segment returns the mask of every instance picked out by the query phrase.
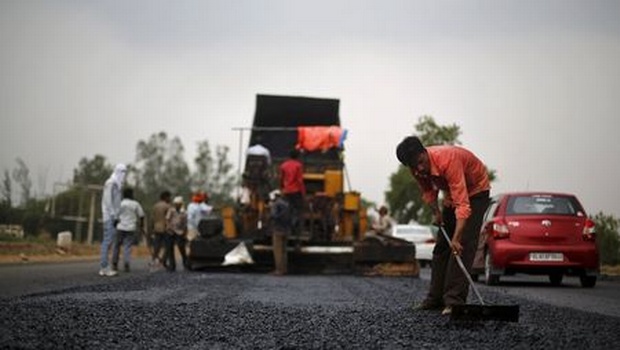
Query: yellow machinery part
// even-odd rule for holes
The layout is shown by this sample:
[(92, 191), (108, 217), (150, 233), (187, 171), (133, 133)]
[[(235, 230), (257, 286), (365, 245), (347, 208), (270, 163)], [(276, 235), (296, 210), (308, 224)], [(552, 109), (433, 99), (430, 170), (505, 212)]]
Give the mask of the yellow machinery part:
[(324, 191), (326, 195), (330, 197), (334, 197), (338, 194), (342, 192), (343, 186), (343, 175), (342, 171), (336, 170), (326, 170), (324, 177)]
[(235, 213), (234, 208), (230, 207), (223, 207), (222, 210), (222, 215), (224, 230), (224, 236), (228, 239), (233, 239), (237, 237), (236, 227), (235, 226), (234, 217)]
[(344, 210), (347, 211), (352, 211), (356, 212), (359, 210), (361, 201), (360, 198), (360, 193), (356, 192), (348, 192), (344, 194)]

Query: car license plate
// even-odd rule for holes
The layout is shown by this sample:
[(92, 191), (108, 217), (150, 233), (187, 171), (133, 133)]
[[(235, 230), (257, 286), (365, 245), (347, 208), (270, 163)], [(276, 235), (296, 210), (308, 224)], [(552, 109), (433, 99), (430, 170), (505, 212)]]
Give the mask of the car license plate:
[(529, 254), (529, 257), (530, 261), (563, 261), (564, 259), (563, 254), (561, 253), (550, 253), (538, 252), (534, 252)]

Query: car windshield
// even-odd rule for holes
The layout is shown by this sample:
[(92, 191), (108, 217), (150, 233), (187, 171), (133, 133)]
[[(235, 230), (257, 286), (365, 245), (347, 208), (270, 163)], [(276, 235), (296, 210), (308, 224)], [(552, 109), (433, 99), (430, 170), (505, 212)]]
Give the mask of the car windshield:
[(560, 215), (573, 215), (584, 216), (583, 211), (579, 204), (574, 197), (566, 196), (542, 195), (526, 195), (522, 196), (514, 196), (509, 199), (506, 211), (508, 215), (549, 214)]

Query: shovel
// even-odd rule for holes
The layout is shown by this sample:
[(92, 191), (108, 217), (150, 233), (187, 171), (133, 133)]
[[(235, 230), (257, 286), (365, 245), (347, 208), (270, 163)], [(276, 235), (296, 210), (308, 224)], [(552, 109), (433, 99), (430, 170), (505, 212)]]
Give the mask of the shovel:
[[(491, 320), (511, 322), (518, 322), (519, 316), (519, 305), (490, 305), (485, 303), (478, 289), (475, 285), (469, 273), (465, 267), (460, 256), (458, 254), (454, 254), (456, 261), (469, 283), (480, 303), (480, 305), (468, 304), (452, 305), (451, 320), (456, 321), (478, 321)], [(447, 242), (451, 245), (451, 241), (444, 228), (441, 224), (439, 228)]]

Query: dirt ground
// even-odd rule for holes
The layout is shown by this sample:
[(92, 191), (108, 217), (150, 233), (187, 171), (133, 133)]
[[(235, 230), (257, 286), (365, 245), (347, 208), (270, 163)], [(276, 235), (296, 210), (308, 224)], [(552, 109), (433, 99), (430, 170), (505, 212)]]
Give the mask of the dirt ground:
[[(30, 263), (51, 262), (86, 261), (99, 259), (100, 244), (86, 245), (88, 244), (73, 244), (70, 249), (65, 250), (59, 248), (52, 242), (0, 242), (0, 264)], [(144, 245), (140, 245), (133, 248), (132, 256), (143, 257), (149, 256), (148, 248)]]
[[(57, 248), (54, 242), (0, 242), (0, 264), (28, 263), (53, 262), (83, 261), (88, 260), (95, 260), (99, 259), (100, 244), (92, 244), (94, 245), (80, 244), (73, 244), (68, 251)], [(147, 247), (144, 242), (139, 245), (134, 247), (132, 253), (134, 257), (146, 257), (150, 255)], [(620, 265), (614, 266), (601, 266), (601, 274), (612, 276), (620, 276)]]

